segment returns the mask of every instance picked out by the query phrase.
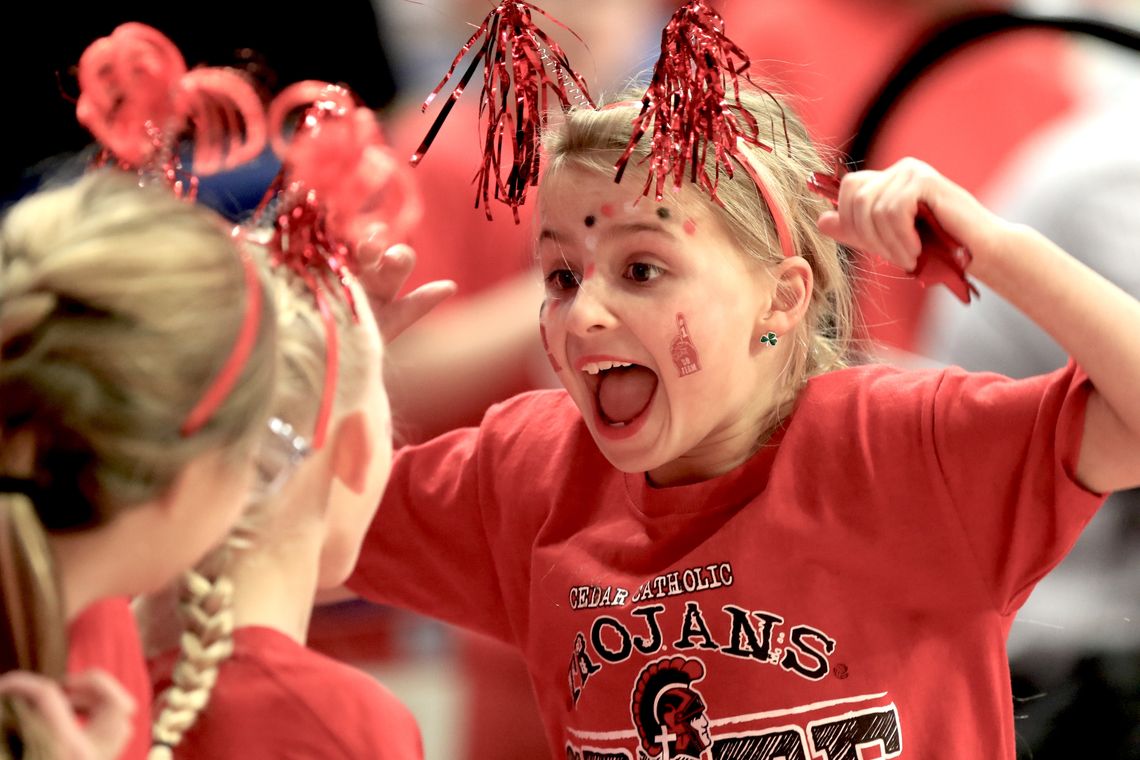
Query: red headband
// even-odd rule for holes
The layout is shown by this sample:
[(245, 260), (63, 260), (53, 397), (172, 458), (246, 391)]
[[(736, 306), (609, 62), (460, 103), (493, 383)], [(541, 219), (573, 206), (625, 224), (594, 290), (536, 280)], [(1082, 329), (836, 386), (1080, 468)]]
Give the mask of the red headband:
[(221, 370), (185, 420), (180, 431), (182, 436), (187, 437), (201, 428), (224, 402), (244, 369), (255, 343), (259, 329), (262, 306), (262, 289), (252, 257), (245, 250), (239, 250), (239, 259), (242, 265), (246, 290), (246, 305), (245, 314), (234, 345)]

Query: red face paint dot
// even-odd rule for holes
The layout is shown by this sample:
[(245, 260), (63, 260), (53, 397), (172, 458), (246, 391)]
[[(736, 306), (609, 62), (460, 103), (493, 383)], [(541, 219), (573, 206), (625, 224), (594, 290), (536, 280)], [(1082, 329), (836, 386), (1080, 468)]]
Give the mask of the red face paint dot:
[(695, 221), (691, 219), (687, 219), (683, 224), (683, 229), (686, 234), (691, 236), (695, 234), (697, 229)]
[(607, 203), (602, 205), (600, 212), (603, 216), (607, 217), (611, 217), (614, 215), (615, 211), (614, 207), (611, 204)]
[(586, 266), (584, 274), (584, 279), (588, 279), (594, 274), (596, 270), (596, 265), (593, 263), (591, 263)]

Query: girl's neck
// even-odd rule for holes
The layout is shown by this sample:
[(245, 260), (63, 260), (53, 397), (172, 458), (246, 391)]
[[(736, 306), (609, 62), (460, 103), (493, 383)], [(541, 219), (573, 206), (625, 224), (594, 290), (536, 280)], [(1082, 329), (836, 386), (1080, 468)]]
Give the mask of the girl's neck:
[(791, 412), (795, 399), (794, 393), (780, 403), (760, 402), (751, 413), (742, 414), (737, 418), (738, 422), (730, 427), (715, 432), (699, 445), (682, 456), (646, 473), (647, 481), (654, 487), (669, 487), (693, 484), (713, 479), (731, 471), (750, 459), (770, 438)]
[(260, 626), (275, 629), (301, 644), (305, 644), (319, 576), (321, 544), (324, 533), (315, 525), (290, 527), (289, 536), (268, 542), (255, 538), (255, 546), (240, 553), (232, 563), (228, 574), (234, 585), (233, 611), (235, 627)]
[(99, 547), (92, 547), (91, 542), (80, 534), (49, 536), (49, 543), (56, 558), (65, 619), (69, 624), (89, 605), (106, 596), (108, 588), (115, 584), (101, 584), (101, 578), (107, 578), (103, 572), (95, 573), (90, 569), (106, 564), (105, 555)]
[[(154, 512), (148, 503), (124, 510), (113, 520), (97, 527), (70, 533), (48, 534), (48, 543), (56, 564), (65, 619), (69, 623), (93, 603), (108, 597), (129, 597), (146, 590), (140, 587), (139, 578), (148, 576), (145, 568), (158, 566), (151, 563), (152, 555), (159, 550), (145, 542), (155, 528), (152, 518)], [(131, 547), (132, 551), (124, 552), (121, 547)]]

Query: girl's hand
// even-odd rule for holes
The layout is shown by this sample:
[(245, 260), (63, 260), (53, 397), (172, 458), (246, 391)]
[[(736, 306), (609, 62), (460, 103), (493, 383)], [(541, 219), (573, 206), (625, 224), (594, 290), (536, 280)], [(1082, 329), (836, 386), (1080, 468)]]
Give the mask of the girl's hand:
[(360, 256), (362, 264), (360, 282), (367, 294), (384, 342), (388, 344), (407, 328), (429, 312), (444, 300), (456, 292), (456, 284), (448, 280), (434, 281), (421, 286), (405, 296), (396, 298), (414, 267), (416, 255), (408, 245), (395, 245), (380, 251), (371, 241), (365, 240), (360, 247)]
[(93, 669), (80, 674), (69, 676), (64, 686), (45, 676), (25, 671), (11, 671), (0, 676), (0, 695), (15, 697), (24, 701), (38, 716), (55, 742), (54, 751), (61, 760), (115, 760), (129, 742), (132, 729), (132, 717), (136, 708), (133, 698), (113, 677), (101, 670)]
[(909, 272), (914, 270), (923, 247), (915, 223), (920, 214), (920, 204), (925, 204), (947, 234), (977, 256), (992, 250), (995, 241), (1007, 223), (984, 208), (973, 196), (923, 162), (912, 158), (904, 158), (884, 171), (858, 171), (845, 175), (840, 186), (837, 210), (823, 213), (818, 222), (821, 232), (852, 248), (879, 255), (889, 262)]

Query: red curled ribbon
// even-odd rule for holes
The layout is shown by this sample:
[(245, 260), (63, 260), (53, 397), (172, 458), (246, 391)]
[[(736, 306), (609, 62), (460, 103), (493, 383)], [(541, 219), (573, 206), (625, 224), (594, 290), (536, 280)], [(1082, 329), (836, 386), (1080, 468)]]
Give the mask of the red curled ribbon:
[[(284, 163), (255, 218), (271, 215), (273, 232), (269, 243), (272, 263), (294, 271), (313, 294), (327, 336), (324, 384), (313, 437), (313, 448), (320, 448), (325, 440), (335, 397), (339, 352), (338, 329), (328, 301), (328, 274), (341, 282), (341, 295), (356, 317), (356, 305), (346, 277), (360, 272), (357, 241), (380, 238), (383, 245), (396, 241), (420, 218), (422, 209), (405, 166), (398, 161), (384, 141), (374, 113), (357, 105), (354, 95), (345, 87), (307, 80), (284, 89), (269, 106), (270, 142)], [(290, 133), (290, 116), (302, 109), (299, 123)]]
[(264, 114), (260, 100), (251, 84), (236, 70), (210, 67), (188, 70), (184, 58), (174, 44), (161, 32), (144, 24), (131, 22), (118, 26), (110, 35), (94, 41), (81, 56), (77, 75), (81, 92), (76, 105), (76, 116), (110, 155), (103, 157), (141, 174), (161, 175), (181, 195), (183, 168), (177, 154), (179, 141), (189, 132), (193, 135), (192, 167), (195, 175), (206, 175), (235, 167), (261, 153), (265, 140)]
[[(178, 155), (178, 142), (189, 129), (194, 135), (193, 170), (204, 175), (236, 166), (261, 152), (265, 139), (263, 108), (251, 85), (233, 70), (206, 68), (188, 71), (183, 56), (174, 44), (158, 30), (140, 23), (127, 23), (89, 45), (80, 58), (77, 75), (81, 92), (76, 104), (76, 116), (102, 146), (104, 152), (96, 164), (112, 161), (143, 178), (157, 176), (179, 197), (194, 198), (197, 186), (197, 177), (185, 173)], [(246, 293), (244, 317), (230, 352), (219, 371), (185, 419), (179, 431), (185, 438), (206, 425), (237, 383), (255, 345), (260, 327), (262, 290), (254, 262), (247, 252), (239, 250)]]

